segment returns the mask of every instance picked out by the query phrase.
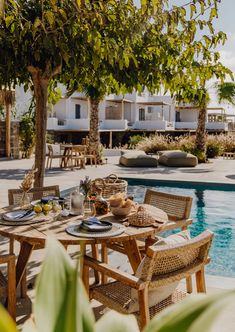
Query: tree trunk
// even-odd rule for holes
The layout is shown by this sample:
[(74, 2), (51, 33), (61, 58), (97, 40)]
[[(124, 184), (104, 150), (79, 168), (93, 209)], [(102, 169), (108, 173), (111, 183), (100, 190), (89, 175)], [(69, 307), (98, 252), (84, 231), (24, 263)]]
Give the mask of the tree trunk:
[(34, 187), (43, 187), (44, 181), (45, 166), (46, 152), (46, 138), (47, 116), (47, 107), (48, 89), (49, 79), (43, 78), (40, 70), (35, 68), (35, 70), (31, 70), (34, 87), (34, 91), (36, 104), (36, 124), (35, 157), (35, 168), (37, 169), (37, 173), (35, 174), (35, 178)]
[(90, 99), (90, 122), (89, 141), (90, 147), (96, 151), (96, 154), (99, 160), (100, 143), (99, 126), (99, 109), (98, 111), (99, 103), (101, 101), (94, 99)]
[(9, 103), (6, 103), (6, 118), (5, 122), (6, 128), (5, 147), (6, 151), (6, 156), (8, 159), (11, 155), (11, 107)]
[(206, 106), (202, 107), (201, 107), (199, 111), (197, 127), (196, 134), (196, 150), (201, 153), (200, 160), (200, 161), (205, 162), (206, 160)]

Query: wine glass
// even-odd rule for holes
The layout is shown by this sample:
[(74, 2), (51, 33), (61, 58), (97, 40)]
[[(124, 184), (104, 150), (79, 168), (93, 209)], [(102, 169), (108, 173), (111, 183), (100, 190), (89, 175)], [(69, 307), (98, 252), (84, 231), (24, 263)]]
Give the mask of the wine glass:
[(62, 209), (62, 207), (59, 203), (58, 201), (54, 200), (52, 203), (52, 209), (53, 217), (53, 221), (56, 221)]
[(84, 202), (83, 209), (84, 219), (88, 219), (93, 216), (94, 216), (95, 212), (94, 211), (94, 203), (89, 200), (87, 200)]

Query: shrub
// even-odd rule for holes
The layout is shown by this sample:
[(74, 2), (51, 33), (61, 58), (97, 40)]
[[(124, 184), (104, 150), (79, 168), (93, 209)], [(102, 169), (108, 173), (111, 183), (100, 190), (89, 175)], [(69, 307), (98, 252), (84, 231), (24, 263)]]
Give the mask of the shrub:
[(193, 154), (194, 149), (195, 151), (195, 136), (190, 136), (186, 135), (188, 136), (181, 136), (179, 139), (179, 149), (188, 153), (192, 153)]
[(208, 135), (206, 145), (206, 149), (207, 157), (209, 158), (213, 158), (217, 157), (223, 153), (223, 149), (222, 145), (220, 141), (220, 135)]
[(157, 135), (151, 135), (150, 137), (146, 137), (141, 140), (136, 146), (136, 148), (144, 151), (147, 153), (157, 153), (158, 151), (169, 150), (174, 150), (179, 148), (178, 145), (178, 140), (174, 140), (171, 136), (168, 135), (164, 136), (160, 134), (155, 134)]
[(23, 154), (22, 158), (30, 158), (33, 152), (35, 144), (35, 121), (34, 112), (28, 112), (24, 113), (20, 122), (20, 147)]
[(129, 148), (134, 149), (135, 149), (136, 145), (140, 142), (145, 138), (145, 135), (136, 135), (129, 137), (128, 143), (129, 147)]

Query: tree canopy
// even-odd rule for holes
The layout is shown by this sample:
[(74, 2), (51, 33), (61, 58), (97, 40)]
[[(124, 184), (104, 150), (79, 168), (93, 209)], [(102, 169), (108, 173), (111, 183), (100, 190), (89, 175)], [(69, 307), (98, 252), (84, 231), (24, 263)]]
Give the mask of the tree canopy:
[[(220, 0), (192, 0), (180, 6), (169, 6), (167, 0), (141, 0), (141, 5), (138, 9), (132, 0), (26, 0), (1, 0), (0, 37), (0, 86), (9, 86), (22, 83), (27, 87), (33, 84), (36, 101), (36, 166), (39, 170), (35, 184), (39, 186), (43, 184), (45, 157), (45, 136), (46, 128), (48, 87), (51, 79), (59, 79), (66, 84), (70, 91), (79, 90), (86, 91), (94, 102), (92, 109), (94, 117), (97, 110), (99, 100), (107, 93), (114, 92), (116, 93), (142, 89), (145, 85), (151, 92), (163, 88), (179, 98), (192, 100), (196, 96), (203, 101), (205, 82), (214, 76), (222, 80), (231, 72), (219, 62), (219, 53), (215, 51), (216, 46), (226, 41), (226, 35), (221, 32), (214, 32), (213, 21), (217, 16), (217, 7)], [(98, 133), (98, 124), (93, 129)]]

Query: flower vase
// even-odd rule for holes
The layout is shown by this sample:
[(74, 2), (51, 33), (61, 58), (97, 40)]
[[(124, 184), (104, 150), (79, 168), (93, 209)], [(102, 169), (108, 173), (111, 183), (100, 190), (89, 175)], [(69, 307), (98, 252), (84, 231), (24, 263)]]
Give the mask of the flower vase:
[(27, 191), (26, 193), (24, 190), (21, 200), (20, 205), (22, 208), (26, 206), (30, 205), (30, 197)]

